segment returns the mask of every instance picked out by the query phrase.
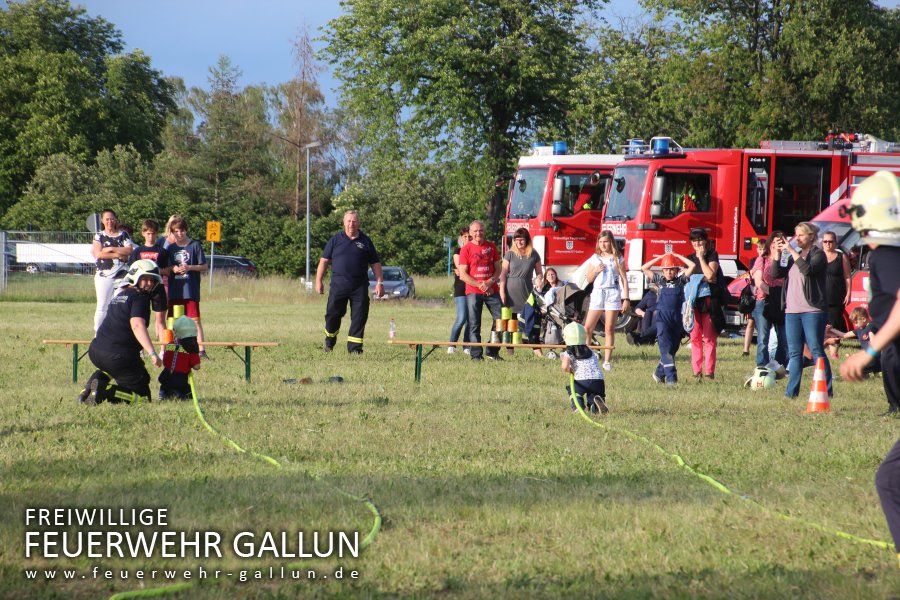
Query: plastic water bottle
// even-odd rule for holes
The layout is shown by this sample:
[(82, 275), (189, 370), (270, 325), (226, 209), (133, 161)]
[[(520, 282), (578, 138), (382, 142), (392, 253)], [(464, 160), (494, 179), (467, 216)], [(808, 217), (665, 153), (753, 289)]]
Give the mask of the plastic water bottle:
[(389, 338), (390, 340), (394, 340), (396, 335), (396, 327), (394, 318), (391, 318), (389, 324)]
[(780, 266), (785, 269), (788, 265), (790, 256), (790, 252), (786, 249), (782, 249), (780, 260)]

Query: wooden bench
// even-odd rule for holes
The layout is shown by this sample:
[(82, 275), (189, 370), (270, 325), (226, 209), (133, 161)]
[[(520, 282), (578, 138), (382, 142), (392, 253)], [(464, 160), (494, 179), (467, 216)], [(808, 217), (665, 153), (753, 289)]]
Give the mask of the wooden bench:
[[(249, 382), (251, 379), (251, 363), (252, 349), (262, 347), (276, 347), (280, 344), (276, 342), (205, 342), (204, 347), (223, 347), (228, 348), (245, 364), (245, 380)], [(87, 354), (87, 350), (83, 353), (79, 355), (79, 345), (88, 346), (92, 340), (50, 340), (46, 339), (41, 342), (48, 345), (59, 345), (72, 346), (73, 350), (72, 355), (72, 373), (73, 383), (78, 383), (78, 364), (83, 357)], [(244, 347), (244, 357), (242, 358), (235, 348)]]
[[(415, 350), (415, 363), (414, 378), (417, 383), (421, 382), (422, 365), (423, 361), (435, 350), (440, 347), (458, 346), (467, 347), (479, 346), (484, 348), (539, 349), (563, 349), (567, 346), (563, 344), (556, 345), (548, 344), (535, 344), (523, 343), (519, 344), (497, 343), (488, 343), (484, 342), (478, 343), (464, 343), (444, 341), (433, 341), (399, 340), (394, 339), (387, 342), (392, 345), (406, 345)], [(614, 346), (603, 346), (593, 345), (589, 348), (596, 350), (614, 349)], [(430, 350), (423, 356), (423, 346), (432, 346)]]

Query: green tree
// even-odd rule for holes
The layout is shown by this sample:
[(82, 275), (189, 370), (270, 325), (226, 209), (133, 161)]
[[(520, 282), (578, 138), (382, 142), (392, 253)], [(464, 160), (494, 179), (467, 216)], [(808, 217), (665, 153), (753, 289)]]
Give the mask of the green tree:
[(0, 215), (18, 199), (42, 159), (56, 153), (64, 153), (82, 160), (92, 159), (100, 149), (131, 144), (147, 156), (161, 145), (159, 137), (166, 113), (173, 106), (170, 85), (150, 65), (149, 59), (140, 52), (123, 55), (121, 35), (112, 25), (101, 18), (89, 18), (83, 8), (73, 7), (64, 0), (28, 0), (8, 4), (0, 13)]
[[(388, 146), (401, 146), (403, 158), (416, 164), (426, 160), (451, 160), (482, 156), (483, 180), (492, 182), (512, 170), (523, 139), (543, 124), (564, 123), (566, 113), (573, 103), (571, 82), (584, 56), (575, 21), (581, 10), (594, 8), (597, 2), (570, 0), (487, 0), (475, 3), (458, 0), (423, 0), (414, 4), (400, 0), (355, 0), (344, 3), (346, 14), (332, 21), (326, 30), (327, 52), (342, 80), (345, 105), (363, 118), (367, 129), (366, 143), (374, 152), (389, 156)], [(481, 190), (481, 198), (487, 201), (487, 214), (495, 230), (502, 212), (502, 201), (489, 184)]]
[(319, 143), (318, 149), (310, 149), (309, 156), (311, 170), (317, 173), (323, 172), (324, 97), (316, 80), (321, 67), (316, 63), (311, 41), (307, 32), (303, 31), (294, 41), (293, 50), (296, 73), (293, 79), (271, 89), (271, 98), (276, 114), (278, 129), (274, 134), (278, 141), (284, 163), (293, 173), (293, 196), (291, 204), (291, 213), (295, 221), (299, 219), (306, 177), (306, 144)]
[(900, 9), (882, 9), (869, 0), (761, 0), (754, 2), (722, 2), (715, 0), (644, 0), (665, 22), (674, 23), (681, 42), (674, 44), (662, 67), (660, 89), (668, 101), (667, 107), (688, 134), (681, 140), (691, 145), (754, 146), (762, 139), (819, 139), (830, 128), (870, 133), (895, 140), (900, 129), (896, 117), (900, 108), (900, 61), (896, 52), (900, 42)]

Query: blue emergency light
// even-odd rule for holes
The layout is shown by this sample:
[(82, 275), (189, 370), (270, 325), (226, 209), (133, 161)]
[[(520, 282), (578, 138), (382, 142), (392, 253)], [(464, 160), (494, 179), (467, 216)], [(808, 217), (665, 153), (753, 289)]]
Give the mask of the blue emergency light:
[(670, 150), (671, 137), (655, 137), (651, 139), (651, 152), (656, 155), (661, 155), (668, 154)]
[(625, 154), (628, 155), (641, 154), (645, 145), (644, 139), (639, 138), (633, 138), (626, 140)]
[(553, 146), (553, 155), (563, 155), (567, 154), (567, 142), (563, 141), (554, 141)]

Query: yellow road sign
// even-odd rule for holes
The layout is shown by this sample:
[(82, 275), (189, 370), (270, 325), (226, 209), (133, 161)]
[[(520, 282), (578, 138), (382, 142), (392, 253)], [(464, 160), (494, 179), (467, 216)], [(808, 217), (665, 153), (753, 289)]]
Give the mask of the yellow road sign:
[(207, 221), (206, 226), (206, 241), (211, 242), (221, 242), (221, 222), (215, 221)]

